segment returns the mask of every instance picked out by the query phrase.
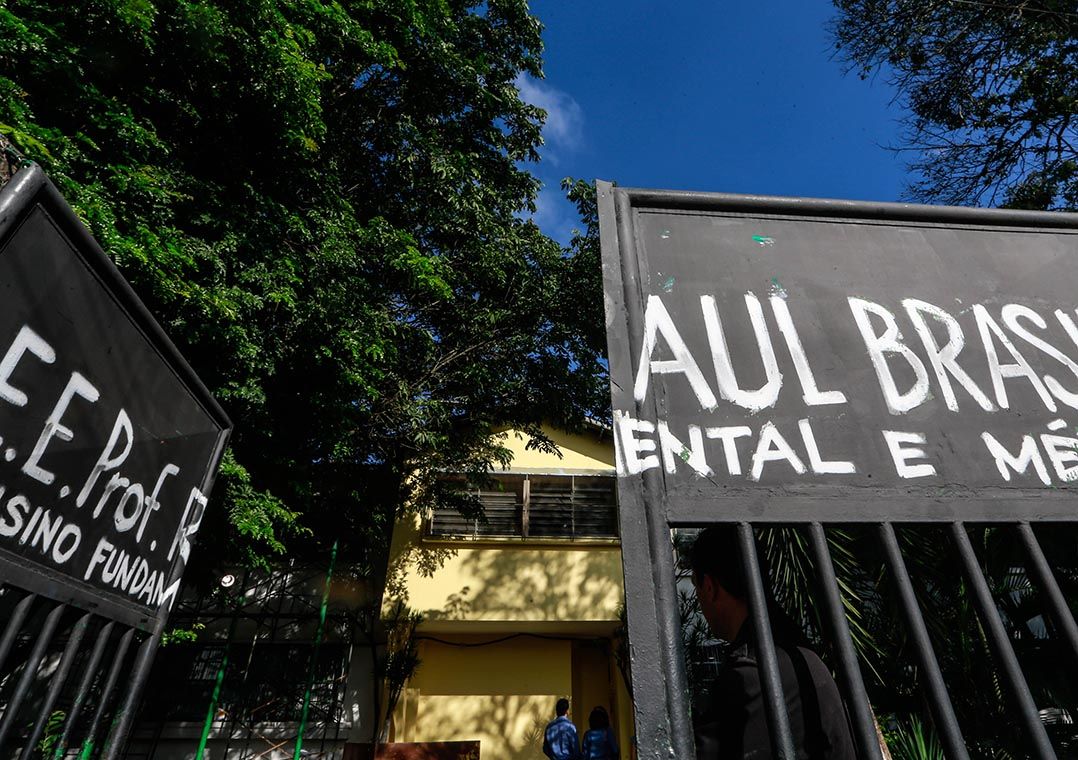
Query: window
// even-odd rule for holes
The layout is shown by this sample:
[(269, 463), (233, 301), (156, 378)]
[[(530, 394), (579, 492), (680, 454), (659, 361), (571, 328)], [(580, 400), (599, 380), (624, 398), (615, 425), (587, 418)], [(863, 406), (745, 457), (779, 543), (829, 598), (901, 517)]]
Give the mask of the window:
[(494, 488), (475, 492), (484, 509), (484, 516), (478, 519), (466, 518), (453, 508), (436, 509), (430, 521), (429, 535), (443, 537), (502, 537), (582, 539), (597, 538), (618, 538), (615, 478), (606, 476), (522, 475), (501, 475), (494, 478)]

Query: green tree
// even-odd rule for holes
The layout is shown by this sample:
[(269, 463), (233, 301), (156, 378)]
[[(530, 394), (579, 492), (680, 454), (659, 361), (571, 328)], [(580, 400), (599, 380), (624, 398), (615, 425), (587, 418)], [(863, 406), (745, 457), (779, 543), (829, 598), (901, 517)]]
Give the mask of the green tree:
[(89, 0), (73, 3), (40, 0), (0, 1), (0, 130), (26, 156), (41, 163), (234, 419), (236, 430), (201, 537), (201, 557), (257, 562), (284, 550), (284, 542), (340, 537), (357, 561), (380, 548), (398, 511), (419, 497), (464, 502), (436, 481), (443, 469), (481, 474), (507, 454), (489, 435), (495, 424), (510, 424), (535, 434), (534, 445), (551, 446), (538, 432), (541, 421), (572, 428), (607, 404), (599, 344), (576, 328), (596, 310), (593, 290), (580, 286), (580, 263), (527, 220), (539, 187), (527, 164), (537, 160), (544, 112), (522, 101), (514, 81), (521, 75), (541, 76), (541, 27), (522, 0)]
[(998, 205), (1034, 209), (1078, 209), (1078, 61), (1078, 9), (1073, 2), (1045, 0), (833, 0), (839, 14), (833, 26), (838, 56), (863, 78), (880, 74), (895, 86), (905, 111), (905, 133), (897, 149), (911, 154), (910, 169), (917, 175), (908, 192), (915, 200), (963, 205)]

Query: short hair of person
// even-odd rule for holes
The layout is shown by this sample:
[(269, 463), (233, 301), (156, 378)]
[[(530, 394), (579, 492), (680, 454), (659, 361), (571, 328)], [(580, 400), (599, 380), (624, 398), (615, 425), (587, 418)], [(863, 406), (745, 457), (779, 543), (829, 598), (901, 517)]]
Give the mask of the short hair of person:
[(569, 708), (569, 700), (563, 697), (558, 699), (556, 703), (555, 710), (557, 716), (563, 716), (568, 712)]
[[(740, 539), (737, 524), (720, 524), (708, 527), (698, 534), (689, 554), (690, 566), (695, 577), (709, 576), (732, 596), (744, 602), (748, 601), (747, 582), (741, 557)], [(809, 642), (804, 631), (776, 601), (769, 580), (771, 576), (768, 562), (763, 553), (759, 551), (757, 556), (773, 635), (786, 642), (805, 647)]]
[(697, 578), (709, 576), (735, 598), (743, 600), (747, 599), (747, 587), (736, 524), (723, 524), (709, 527), (698, 534), (690, 552), (689, 559), (693, 575)]
[(601, 706), (596, 706), (591, 712), (589, 716), (589, 729), (598, 730), (609, 728), (609, 717), (606, 710)]

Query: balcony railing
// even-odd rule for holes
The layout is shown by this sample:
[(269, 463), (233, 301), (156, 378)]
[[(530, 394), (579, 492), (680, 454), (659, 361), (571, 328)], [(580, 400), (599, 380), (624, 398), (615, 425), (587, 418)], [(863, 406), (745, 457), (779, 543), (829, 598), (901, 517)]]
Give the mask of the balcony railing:
[(510, 475), (496, 477), (496, 488), (475, 492), (483, 508), (483, 515), (475, 519), (465, 517), (453, 508), (436, 509), (430, 519), (428, 534), (433, 537), (511, 537), (545, 539), (609, 539), (618, 537), (615, 478), (602, 476)]

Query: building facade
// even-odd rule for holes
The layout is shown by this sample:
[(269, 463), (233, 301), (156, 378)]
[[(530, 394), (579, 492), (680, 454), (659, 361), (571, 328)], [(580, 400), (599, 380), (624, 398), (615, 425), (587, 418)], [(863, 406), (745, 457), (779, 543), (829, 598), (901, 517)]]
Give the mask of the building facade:
[(597, 426), (581, 435), (547, 430), (562, 456), (528, 449), (526, 437), (510, 429), (503, 434), (514, 456), (508, 470), (494, 474), (492, 488), (478, 493), (487, 519), (467, 520), (458, 513), (430, 511), (398, 524), (394, 533), (384, 607), (401, 600), (423, 617), (417, 632), (420, 665), (403, 690), (392, 720), (392, 742), (479, 742), (482, 760), (542, 760), (543, 731), (560, 696), (571, 699), (571, 716), (582, 737), (591, 710), (599, 705), (608, 711), (624, 758), (631, 757), (633, 726), (631, 702), (619, 662), (619, 630), (624, 591), (617, 523), (614, 454), (609, 432)]
[[(283, 760), (303, 758), (367, 758), (372, 741), (388, 725), (388, 742), (426, 744), (478, 741), (481, 760), (542, 760), (543, 730), (559, 697), (570, 697), (573, 718), (582, 735), (593, 707), (607, 709), (624, 758), (630, 758), (633, 730), (631, 702), (619, 664), (619, 626), (624, 593), (618, 536), (612, 440), (598, 425), (580, 436), (548, 431), (562, 456), (527, 449), (527, 438), (511, 430), (502, 434), (514, 457), (507, 471), (494, 473), (492, 489), (478, 493), (485, 518), (468, 520), (455, 510), (424, 510), (394, 526), (384, 587), (338, 561), (294, 562), (270, 572), (224, 571), (211, 589), (187, 589), (173, 611), (169, 627), (182, 633), (160, 650), (126, 755), (133, 760)], [(387, 621), (402, 609), (422, 616), (414, 634), (420, 661), (387, 719), (387, 690), (378, 668), (386, 659)]]

